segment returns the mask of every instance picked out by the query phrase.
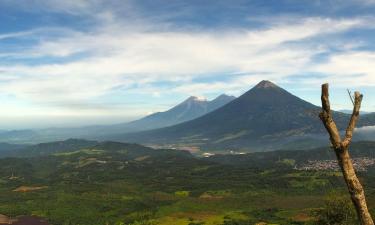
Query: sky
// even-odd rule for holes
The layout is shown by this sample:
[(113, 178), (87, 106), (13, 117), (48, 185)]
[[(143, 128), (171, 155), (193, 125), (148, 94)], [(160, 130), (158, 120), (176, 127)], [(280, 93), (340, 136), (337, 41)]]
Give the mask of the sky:
[(316, 105), (320, 105), (320, 85), (329, 81), (331, 88), (331, 103), (335, 109), (348, 109), (352, 107), (346, 89), (361, 91), (364, 95), (363, 110), (375, 112), (375, 0), (184, 0), (0, 0), (0, 129), (16, 129), (75, 126), (124, 122), (156, 112), (165, 110), (193, 95), (211, 99), (223, 93), (238, 96), (245, 92), (262, 80), (270, 80), (294, 94)]

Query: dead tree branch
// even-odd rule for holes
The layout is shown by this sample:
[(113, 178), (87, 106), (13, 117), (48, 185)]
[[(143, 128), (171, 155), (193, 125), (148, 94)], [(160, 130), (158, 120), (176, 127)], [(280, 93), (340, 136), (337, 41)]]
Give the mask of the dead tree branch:
[[(330, 139), (337, 157), (338, 162), (342, 171), (350, 195), (358, 216), (361, 225), (374, 225), (374, 223), (368, 209), (363, 188), (356, 174), (349, 152), (349, 146), (352, 140), (354, 130), (359, 117), (359, 113), (363, 96), (363, 95), (356, 91), (352, 100), (354, 106), (350, 121), (346, 130), (345, 136), (342, 142), (339, 131), (333, 119), (329, 99), (329, 84), (322, 84), (322, 94), (321, 98), (322, 104), (322, 112), (320, 113), (320, 117), (330, 137)], [(348, 91), (350, 95), (351, 96), (350, 90)]]
[(348, 94), (353, 105), (354, 107), (355, 103), (352, 96), (351, 92), (348, 88), (347, 90)]

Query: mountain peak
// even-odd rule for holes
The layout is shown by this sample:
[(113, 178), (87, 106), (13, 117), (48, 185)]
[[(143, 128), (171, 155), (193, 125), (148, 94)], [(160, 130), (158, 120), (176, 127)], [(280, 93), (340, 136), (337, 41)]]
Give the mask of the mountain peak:
[(255, 86), (254, 88), (266, 89), (271, 88), (278, 88), (278, 86), (270, 81), (266, 80), (264, 80), (262, 81)]
[(236, 98), (233, 96), (231, 96), (226, 94), (222, 94), (218, 96), (214, 99), (212, 101), (218, 100), (222, 100), (231, 99), (232, 100)]
[(190, 96), (186, 101), (186, 102), (191, 101), (201, 102), (205, 102), (208, 100), (204, 97), (198, 96)]

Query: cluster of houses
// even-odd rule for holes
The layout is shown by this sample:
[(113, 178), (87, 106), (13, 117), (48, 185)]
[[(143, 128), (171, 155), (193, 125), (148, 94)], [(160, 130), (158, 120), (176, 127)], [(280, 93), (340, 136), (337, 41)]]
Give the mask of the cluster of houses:
[[(337, 160), (309, 160), (308, 162), (299, 167), (294, 168), (300, 170), (307, 170), (305, 171), (312, 170), (316, 171), (327, 170), (337, 171), (340, 169)], [(375, 158), (361, 157), (359, 158), (353, 158), (352, 161), (356, 171), (367, 171), (368, 167), (375, 166)]]

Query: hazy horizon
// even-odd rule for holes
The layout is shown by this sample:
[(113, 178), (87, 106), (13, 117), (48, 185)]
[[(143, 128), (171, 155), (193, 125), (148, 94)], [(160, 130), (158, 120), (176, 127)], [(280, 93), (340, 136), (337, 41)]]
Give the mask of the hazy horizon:
[[(94, 115), (76, 116), (72, 115), (50, 116), (48, 118), (41, 116), (32, 116), (29, 118), (23, 116), (19, 117), (5, 117), (0, 130), (20, 130), (35, 129), (58, 128), (73, 128), (85, 126), (100, 125), (110, 125), (129, 122), (140, 119), (146, 116), (159, 112), (163, 112), (168, 110), (179, 104), (183, 101), (192, 96), (188, 96), (188, 97), (180, 101), (173, 104), (164, 106), (165, 107), (158, 111), (152, 111), (136, 116), (131, 117), (131, 116), (126, 117), (120, 114), (114, 115), (104, 115), (100, 116)], [(348, 108), (336, 108), (332, 110), (342, 111), (346, 113), (350, 113), (352, 109)], [(372, 113), (372, 111), (368, 111), (360, 110), (364, 113)], [(215, 98), (208, 99), (204, 99), (209, 101)], [(199, 96), (203, 98), (205, 96)]]

